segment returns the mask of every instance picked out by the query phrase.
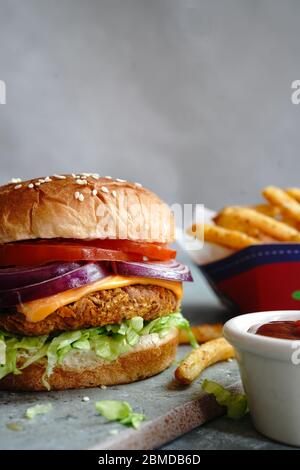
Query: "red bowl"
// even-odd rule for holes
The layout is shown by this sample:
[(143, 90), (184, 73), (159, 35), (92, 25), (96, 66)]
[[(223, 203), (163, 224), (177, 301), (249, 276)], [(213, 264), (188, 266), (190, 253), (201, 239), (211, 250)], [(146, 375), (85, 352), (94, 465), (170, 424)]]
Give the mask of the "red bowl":
[(300, 310), (300, 244), (277, 243), (251, 246), (218, 261), (198, 266), (221, 301), (235, 313), (246, 313), (260, 311), (289, 309), (290, 310)]

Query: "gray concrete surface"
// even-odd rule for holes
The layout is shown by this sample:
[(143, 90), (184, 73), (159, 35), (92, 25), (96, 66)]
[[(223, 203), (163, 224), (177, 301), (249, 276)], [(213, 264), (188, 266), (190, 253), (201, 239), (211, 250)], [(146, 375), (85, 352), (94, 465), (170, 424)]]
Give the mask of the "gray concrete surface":
[(262, 0), (254, 2), (246, 0), (53, 0), (0, 0), (0, 78), (7, 83), (7, 105), (0, 105), (0, 182), (14, 176), (27, 177), (66, 171), (96, 171), (142, 182), (170, 202), (204, 202), (212, 208), (231, 202), (248, 202), (257, 198), (259, 189), (266, 184), (299, 185), (299, 139), (300, 107), (291, 103), (291, 82), (299, 77), (299, 27), (300, 3), (296, 0)]
[(255, 450), (295, 450), (295, 448), (272, 441), (258, 433), (253, 426), (250, 416), (248, 415), (241, 420), (234, 421), (224, 417), (216, 419), (186, 434), (180, 438), (161, 448), (168, 450)]

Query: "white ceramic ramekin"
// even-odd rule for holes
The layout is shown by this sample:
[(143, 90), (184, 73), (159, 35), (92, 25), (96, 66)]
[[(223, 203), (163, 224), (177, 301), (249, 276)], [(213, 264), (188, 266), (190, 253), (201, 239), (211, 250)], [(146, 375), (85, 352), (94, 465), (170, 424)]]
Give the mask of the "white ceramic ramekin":
[(295, 446), (300, 446), (300, 341), (289, 340), (266, 337), (248, 332), (249, 328), (272, 321), (285, 320), (300, 320), (300, 311), (271, 311), (254, 313), (238, 316), (228, 321), (224, 327), (224, 336), (236, 349), (242, 381), (248, 400), (250, 412), (255, 426), (261, 433), (275, 440)]

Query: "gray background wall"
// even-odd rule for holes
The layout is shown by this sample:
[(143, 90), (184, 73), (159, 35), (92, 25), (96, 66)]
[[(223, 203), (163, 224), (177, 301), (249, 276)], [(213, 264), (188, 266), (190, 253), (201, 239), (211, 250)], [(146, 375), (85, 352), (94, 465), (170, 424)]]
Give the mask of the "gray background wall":
[(0, 0), (0, 78), (7, 84), (7, 105), (0, 105), (0, 181), (4, 182), (13, 176), (29, 177), (61, 172), (80, 171), (94, 171), (141, 182), (156, 191), (168, 201), (203, 202), (214, 208), (229, 202), (246, 202), (257, 198), (258, 190), (265, 184), (300, 185), (299, 133), (300, 107), (291, 103), (291, 81), (300, 78), (299, 1), (182, 0)]

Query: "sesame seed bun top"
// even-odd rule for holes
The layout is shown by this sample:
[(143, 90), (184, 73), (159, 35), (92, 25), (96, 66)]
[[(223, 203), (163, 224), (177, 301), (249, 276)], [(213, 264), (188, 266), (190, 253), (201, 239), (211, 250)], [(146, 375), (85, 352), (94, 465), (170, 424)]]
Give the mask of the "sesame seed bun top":
[(15, 180), (11, 183), (0, 187), (0, 243), (41, 238), (45, 239), (60, 238), (91, 239), (126, 239), (138, 241), (167, 243), (174, 241), (174, 223), (172, 214), (168, 206), (154, 194), (137, 183), (131, 183), (124, 180), (107, 177), (101, 177), (96, 174), (81, 173), (76, 175), (56, 175), (24, 181)]

